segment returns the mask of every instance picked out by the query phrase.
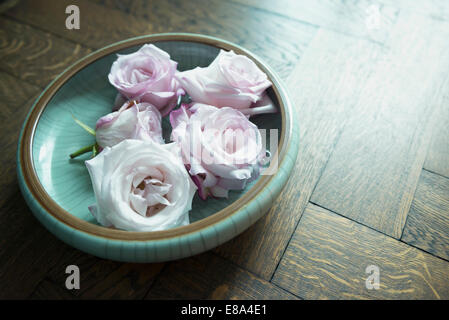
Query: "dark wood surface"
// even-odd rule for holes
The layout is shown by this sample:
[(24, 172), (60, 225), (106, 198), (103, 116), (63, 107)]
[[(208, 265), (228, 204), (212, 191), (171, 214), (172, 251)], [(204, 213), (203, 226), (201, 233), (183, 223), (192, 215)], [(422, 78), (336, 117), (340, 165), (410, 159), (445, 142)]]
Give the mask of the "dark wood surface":
[[(202, 298), (207, 299), (449, 299), (449, 293), (449, 69), (449, 2), (442, 0), (423, 1), (405, 0), (310, 1), (200, 0), (191, 1), (41, 0), (20, 0), (0, 7), (0, 106), (2, 151), (0, 175), (0, 298), (65, 299), (101, 298), (150, 299)], [(157, 264), (130, 264), (108, 261), (85, 254), (62, 243), (39, 224), (25, 204), (17, 185), (15, 157), (18, 134), (23, 121), (34, 99), (52, 79), (68, 66), (91, 51), (128, 37), (152, 33), (177, 31), (209, 34), (238, 43), (253, 51), (272, 66), (287, 85), (298, 115), (300, 130), (299, 155), (290, 179), (281, 195), (267, 214), (242, 235), (207, 253), (179, 261)], [(81, 290), (65, 290), (65, 267), (78, 264), (81, 274)], [(81, 15), (81, 30), (67, 30), (65, 9), (68, 4), (78, 4)], [(370, 291), (365, 285), (369, 264), (380, 268), (380, 289)], [(378, 9), (380, 22), (373, 28), (372, 13)]]
[[(433, 256), (355, 222), (310, 203), (306, 208), (302, 218), (284, 255), (272, 282), (299, 296), (309, 299), (414, 299), (449, 299), (449, 294), (447, 262)], [(367, 277), (366, 268), (371, 265), (378, 266), (380, 273), (380, 288), (376, 290), (366, 290), (365, 281)]]
[(420, 177), (417, 188), (402, 236), (402, 240), (412, 245), (449, 260), (449, 235), (447, 231), (449, 228), (449, 179), (439, 175), (423, 170)]

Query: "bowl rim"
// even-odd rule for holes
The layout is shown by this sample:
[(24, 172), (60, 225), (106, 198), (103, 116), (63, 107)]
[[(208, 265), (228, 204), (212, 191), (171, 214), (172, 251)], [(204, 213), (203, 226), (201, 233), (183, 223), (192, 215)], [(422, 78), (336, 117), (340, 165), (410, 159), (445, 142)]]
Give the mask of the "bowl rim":
[(51, 82), (36, 100), (31, 108), (23, 125), (19, 138), (17, 155), (18, 167), (22, 172), (23, 181), (27, 187), (27, 191), (47, 213), (57, 220), (70, 228), (95, 236), (112, 240), (138, 241), (161, 240), (183, 236), (205, 229), (225, 220), (242, 210), (260, 193), (269, 185), (278, 172), (271, 175), (262, 175), (256, 183), (241, 197), (226, 207), (207, 217), (187, 225), (166, 230), (141, 232), (113, 229), (90, 223), (75, 216), (57, 204), (45, 190), (34, 167), (33, 150), (34, 135), (41, 116), (49, 102), (62, 86), (77, 73), (94, 62), (108, 55), (127, 48), (148, 43), (158, 44), (157, 42), (177, 41), (194, 42), (212, 46), (226, 50), (232, 50), (238, 54), (243, 54), (251, 59), (265, 72), (272, 83), (272, 88), (278, 100), (281, 114), (281, 128), (280, 141), (278, 145), (278, 168), (282, 165), (290, 146), (292, 138), (292, 106), (285, 89), (278, 77), (269, 66), (253, 53), (231, 42), (210, 36), (188, 33), (162, 33), (140, 36), (131, 38), (111, 44), (93, 52), (71, 65)]

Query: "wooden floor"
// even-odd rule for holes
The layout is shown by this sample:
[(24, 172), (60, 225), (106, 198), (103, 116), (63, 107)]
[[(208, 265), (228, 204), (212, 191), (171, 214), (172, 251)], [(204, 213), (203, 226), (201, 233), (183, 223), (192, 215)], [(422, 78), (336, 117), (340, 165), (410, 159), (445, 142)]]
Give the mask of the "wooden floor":
[[(379, 0), (300, 0), (278, 1), (264, 0), (126, 1), (106, 0), (21, 0), (12, 8), (0, 7), (0, 54), (0, 141), (1, 151), (0, 184), (0, 298), (90, 298), (169, 299), (173, 298), (232, 299), (449, 299), (449, 0)], [(88, 53), (105, 45), (137, 35), (171, 31), (192, 32), (217, 36), (237, 43), (255, 52), (276, 70), (288, 87), (299, 117), (300, 137), (299, 156), (288, 184), (269, 212), (244, 234), (212, 251), (192, 258), (163, 264), (125, 264), (99, 259), (68, 247), (43, 228), (31, 214), (19, 191), (15, 170), (16, 143), (21, 125), (34, 99), (53, 78), (71, 64)], [(79, 265), (81, 273), (81, 290), (65, 290), (65, 267), (71, 264)], [(65, 9), (71, 3), (80, 7), (81, 30), (67, 30)], [(380, 289), (366, 288), (367, 267), (373, 265), (380, 269)]]

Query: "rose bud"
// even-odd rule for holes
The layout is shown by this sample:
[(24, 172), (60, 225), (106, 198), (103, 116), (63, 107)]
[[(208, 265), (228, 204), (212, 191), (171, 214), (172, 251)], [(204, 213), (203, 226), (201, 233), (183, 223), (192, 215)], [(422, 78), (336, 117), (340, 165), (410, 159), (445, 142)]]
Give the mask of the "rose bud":
[(97, 142), (100, 147), (111, 147), (126, 139), (151, 140), (157, 143), (164, 143), (162, 136), (161, 115), (157, 108), (148, 103), (137, 103), (133, 101), (125, 103), (119, 110), (102, 117), (96, 122), (96, 138)]

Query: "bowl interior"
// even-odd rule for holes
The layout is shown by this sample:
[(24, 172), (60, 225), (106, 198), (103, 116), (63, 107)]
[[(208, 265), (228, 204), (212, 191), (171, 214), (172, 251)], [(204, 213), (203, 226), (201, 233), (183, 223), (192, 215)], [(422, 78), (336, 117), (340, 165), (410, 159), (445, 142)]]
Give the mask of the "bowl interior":
[[(72, 114), (83, 122), (94, 128), (98, 118), (111, 112), (111, 108), (117, 93), (116, 89), (110, 85), (107, 78), (110, 68), (116, 57), (116, 53), (124, 54), (137, 51), (142, 45), (137, 45), (102, 57), (81, 70), (66, 82), (56, 93), (47, 104), (37, 124), (32, 147), (33, 163), (38, 177), (44, 189), (55, 202), (69, 213), (90, 223), (97, 224), (87, 207), (95, 202), (94, 196), (89, 175), (84, 163), (89, 158), (88, 154), (72, 160), (69, 159), (69, 154), (82, 147), (94, 143), (94, 138), (78, 126), (72, 118)], [(178, 62), (178, 69), (182, 71), (199, 66), (203, 67), (209, 65), (219, 52), (219, 48), (209, 45), (194, 42), (172, 41), (161, 41), (153, 44), (169, 53), (172, 59)], [(191, 222), (198, 221), (219, 211), (238, 199), (255, 184), (257, 180), (250, 183), (243, 191), (231, 191), (228, 198), (202, 200), (196, 195), (193, 202), (193, 207), (190, 213)], [(270, 145), (270, 129), (276, 129), (281, 130), (281, 113), (251, 117), (251, 120), (261, 129), (266, 129), (267, 135), (267, 150)], [(165, 141), (170, 142), (171, 127), (166, 116), (163, 121), (163, 129)], [(270, 88), (269, 94), (274, 102), (279, 107), (276, 97)]]

